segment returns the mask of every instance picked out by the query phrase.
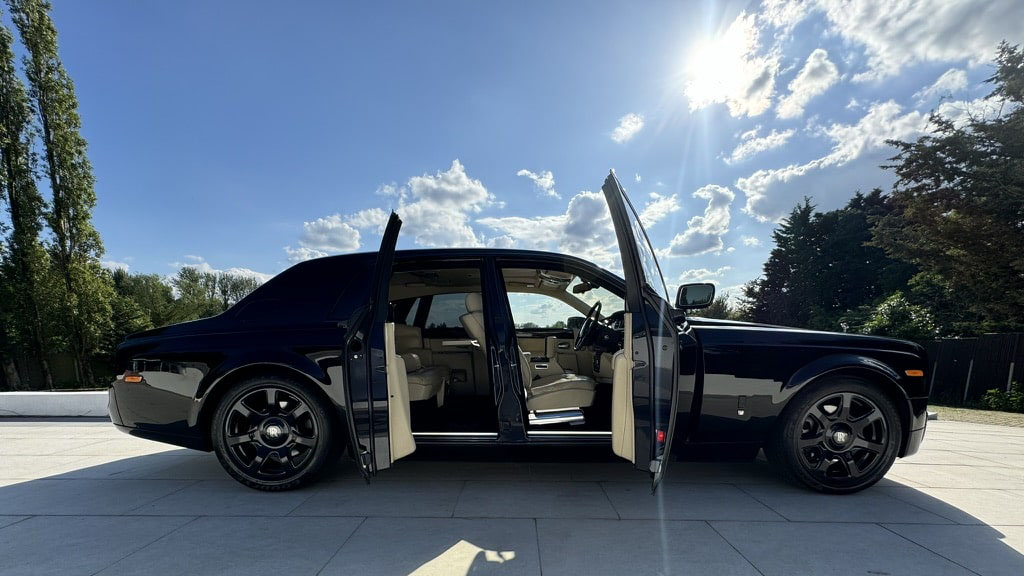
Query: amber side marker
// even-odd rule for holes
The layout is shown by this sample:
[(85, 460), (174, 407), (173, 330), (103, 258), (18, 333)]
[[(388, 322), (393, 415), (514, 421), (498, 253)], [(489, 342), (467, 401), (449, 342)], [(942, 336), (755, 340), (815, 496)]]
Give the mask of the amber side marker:
[(907, 376), (914, 377), (922, 377), (925, 375), (924, 374), (923, 370), (906, 370), (905, 373)]
[(123, 377), (123, 381), (129, 383), (138, 383), (142, 382), (143, 378), (140, 374), (125, 374)]

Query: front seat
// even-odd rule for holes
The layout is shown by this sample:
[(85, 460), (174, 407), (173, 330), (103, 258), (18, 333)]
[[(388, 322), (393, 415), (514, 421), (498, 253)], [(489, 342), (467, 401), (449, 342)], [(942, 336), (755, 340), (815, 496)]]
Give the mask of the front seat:
[[(530, 411), (589, 407), (593, 404), (597, 383), (589, 377), (574, 374), (555, 375), (533, 379), (528, 356), (519, 348), (519, 359), (522, 376), (527, 395), (527, 406)], [(466, 297), (467, 314), (460, 316), (460, 321), (470, 337), (476, 340), (486, 355), (486, 345), (482, 297), (481, 293), (469, 293)]]

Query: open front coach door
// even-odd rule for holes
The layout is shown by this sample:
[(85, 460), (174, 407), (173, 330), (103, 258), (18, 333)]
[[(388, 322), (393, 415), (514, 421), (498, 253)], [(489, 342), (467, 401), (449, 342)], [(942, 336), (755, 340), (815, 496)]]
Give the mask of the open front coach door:
[(664, 477), (669, 459), (679, 405), (680, 381), (688, 375), (680, 373), (680, 338), (685, 338), (688, 345), (693, 337), (679, 332), (655, 254), (640, 220), (613, 171), (602, 186), (616, 232), (626, 284), (624, 354), (616, 360), (615, 377), (618, 390), (613, 401), (613, 449), (619, 455), (632, 461), (636, 468), (650, 472), (653, 492)]
[(342, 355), (343, 383), (350, 450), (363, 475), (367, 480), (379, 470), (386, 469), (396, 460), (411, 453), (416, 448), (409, 424), (409, 402), (404, 365), (394, 348), (394, 324), (388, 322), (389, 300), (389, 285), (398, 235), (402, 223), (398, 215), (392, 212), (386, 227), (374, 267), (367, 300), (344, 325), (346, 330)]

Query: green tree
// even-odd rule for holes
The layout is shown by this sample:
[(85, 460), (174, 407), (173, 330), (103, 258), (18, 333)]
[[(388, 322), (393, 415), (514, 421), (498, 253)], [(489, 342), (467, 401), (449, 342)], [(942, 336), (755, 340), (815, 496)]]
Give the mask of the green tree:
[(817, 213), (808, 199), (799, 204), (772, 234), (775, 244), (761, 277), (744, 286), (740, 312), (743, 317), (759, 322), (831, 330), (858, 329), (872, 308), (882, 299), (896, 290), (905, 288), (907, 281), (916, 271), (913, 265), (889, 257), (881, 248), (871, 245), (873, 222), (892, 211), (889, 199), (876, 189), (867, 194), (858, 193), (841, 209)]
[(907, 339), (923, 339), (936, 337), (937, 333), (935, 323), (927, 309), (922, 306), (912, 304), (901, 292), (896, 292), (887, 298), (876, 307), (864, 327), (864, 333)]
[(192, 320), (212, 316), (220, 313), (224, 309), (219, 296), (216, 274), (201, 271), (191, 266), (187, 266), (180, 269), (176, 276), (170, 281), (177, 293), (174, 306), (173, 320), (177, 322)]
[[(19, 343), (28, 356), (38, 362), (46, 388), (53, 389), (53, 380), (47, 357), (46, 335), (40, 301), (47, 267), (47, 255), (40, 241), (44, 202), (36, 187), (31, 168), (31, 148), (29, 130), (31, 123), (31, 110), (25, 89), (17, 73), (12, 49), (13, 37), (5, 26), (0, 25), (0, 186), (8, 209), (11, 233), (7, 239), (8, 247), (2, 265), (4, 269), (3, 279), (12, 289), (5, 294), (8, 304), (5, 316), (8, 320), (8, 342)], [(26, 378), (20, 377), (20, 383), (26, 383)]]
[(729, 302), (729, 294), (723, 294), (717, 296), (711, 304), (706, 308), (694, 312), (695, 316), (714, 319), (730, 319), (735, 318), (736, 314)]
[(50, 4), (44, 0), (8, 0), (12, 17), (26, 51), (24, 62), (30, 97), (35, 109), (44, 156), (44, 172), (50, 184), (51, 204), (45, 215), (52, 239), (49, 245), (51, 263), (63, 289), (60, 301), (64, 308), (70, 345), (78, 366), (80, 379), (91, 384), (93, 379), (90, 357), (101, 345), (102, 336), (110, 327), (112, 290), (98, 263), (103, 250), (101, 239), (91, 222), (91, 213), (96, 201), (91, 165), (86, 154), (86, 142), (80, 133), (81, 125), (73, 83), (64, 68), (58, 53), (57, 32), (49, 16)]
[(162, 326), (174, 322), (174, 298), (172, 288), (157, 274), (131, 274), (121, 269), (117, 269), (111, 274), (114, 289), (118, 296), (130, 299), (141, 309), (151, 326)]
[(898, 152), (889, 167), (898, 177), (891, 196), (895, 210), (878, 221), (873, 241), (894, 257), (914, 263), (920, 270), (912, 294), (919, 303), (938, 304), (941, 312), (937, 314), (943, 333), (966, 334), (988, 331), (1024, 331), (1024, 211), (1024, 56), (1019, 47), (1002, 43), (999, 48), (989, 101), (997, 104), (998, 112), (988, 114), (970, 109), (966, 122), (957, 122), (933, 113), (931, 117), (932, 132), (913, 142), (892, 141)]
[(222, 311), (226, 311), (230, 307), (260, 286), (260, 282), (256, 279), (252, 277), (232, 274), (228, 273), (219, 273), (217, 276), (217, 290), (222, 302)]

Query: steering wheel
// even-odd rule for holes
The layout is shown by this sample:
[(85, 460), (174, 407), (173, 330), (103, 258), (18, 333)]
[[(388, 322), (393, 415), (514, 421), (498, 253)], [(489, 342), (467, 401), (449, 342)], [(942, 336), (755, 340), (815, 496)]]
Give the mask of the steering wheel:
[(601, 302), (597, 301), (591, 308), (586, 317), (574, 342), (574, 350), (579, 351), (591, 344), (595, 332), (594, 328), (602, 308)]

